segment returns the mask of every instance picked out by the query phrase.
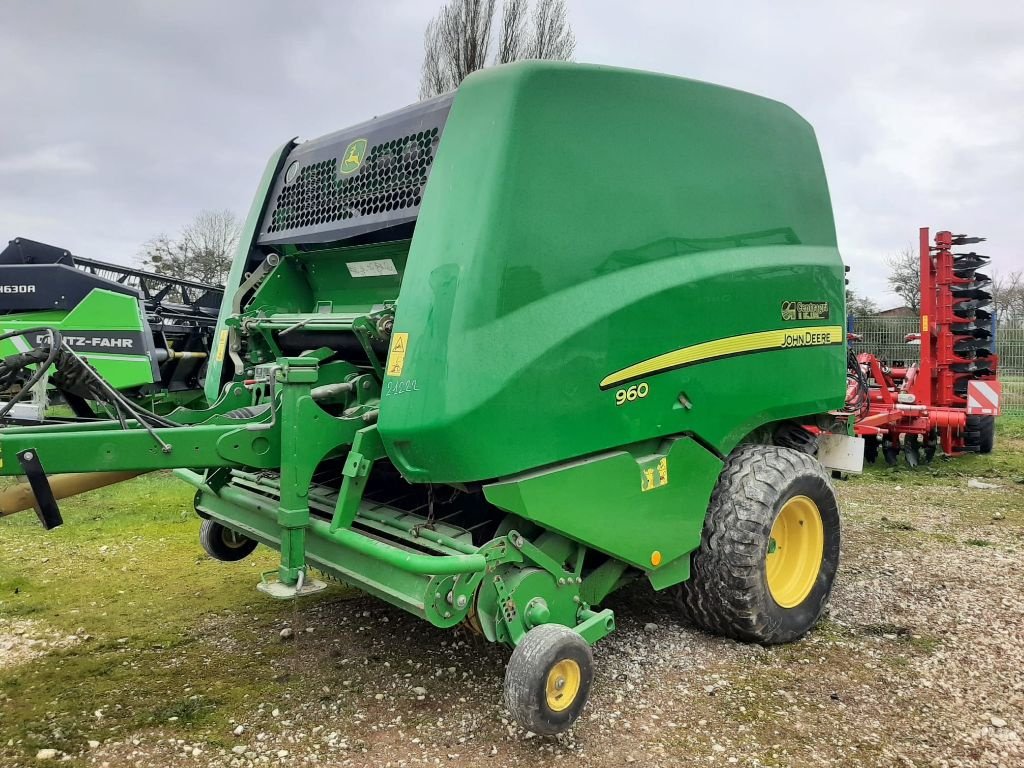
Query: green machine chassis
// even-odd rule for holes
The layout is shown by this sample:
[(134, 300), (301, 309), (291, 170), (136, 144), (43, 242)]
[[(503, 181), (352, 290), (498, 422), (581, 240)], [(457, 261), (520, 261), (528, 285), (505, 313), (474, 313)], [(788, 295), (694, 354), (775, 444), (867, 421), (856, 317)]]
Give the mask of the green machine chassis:
[[(756, 481), (750, 462), (775, 459), (743, 449), (750, 443), (781, 446), (787, 467), (774, 486), (797, 476), (798, 499), (810, 499), (826, 530), (817, 556), (838, 558), (827, 478), (793, 451), (810, 435), (833, 429), (845, 395), (844, 283), (825, 179), (812, 129), (786, 106), (756, 96), (682, 79), (590, 66), (527, 62), (474, 74), (454, 93), (304, 144), (286, 143), (270, 158), (247, 220), (218, 323), (216, 351), (207, 373), (208, 409), (171, 412), (168, 425), (140, 421), (6, 429), (0, 438), (1, 473), (29, 475), (42, 509), (55, 507), (40, 473), (169, 469), (197, 488), (195, 505), (205, 528), (279, 550), (280, 566), (260, 587), (275, 597), (294, 597), (320, 588), (311, 566), (444, 628), (468, 621), (490, 640), (516, 647), (505, 693), (520, 703), (535, 695), (526, 669), (555, 645), (566, 648), (539, 722), (532, 704), (509, 705), (534, 731), (556, 732), (576, 719), (589, 683), (589, 646), (615, 629), (613, 612), (599, 606), (614, 589), (641, 576), (659, 591), (687, 581), (729, 472)], [(812, 591), (816, 608), (792, 634), (733, 631), (734, 636), (773, 642), (799, 635), (817, 619), (830, 587), (834, 563)], [(798, 540), (768, 519), (773, 543)], [(238, 557), (218, 544), (207, 549), (226, 560)], [(771, 513), (784, 518), (782, 498)], [(573, 703), (557, 703), (571, 689)]]

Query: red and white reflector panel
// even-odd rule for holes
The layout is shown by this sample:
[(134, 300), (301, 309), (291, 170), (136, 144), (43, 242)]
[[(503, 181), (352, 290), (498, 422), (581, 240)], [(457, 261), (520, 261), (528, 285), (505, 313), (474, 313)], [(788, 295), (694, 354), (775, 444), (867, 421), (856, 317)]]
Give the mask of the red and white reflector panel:
[(1001, 384), (997, 381), (973, 380), (968, 383), (967, 398), (967, 407), (966, 411), (968, 415), (989, 415), (996, 416), (1000, 415), (1000, 406)]

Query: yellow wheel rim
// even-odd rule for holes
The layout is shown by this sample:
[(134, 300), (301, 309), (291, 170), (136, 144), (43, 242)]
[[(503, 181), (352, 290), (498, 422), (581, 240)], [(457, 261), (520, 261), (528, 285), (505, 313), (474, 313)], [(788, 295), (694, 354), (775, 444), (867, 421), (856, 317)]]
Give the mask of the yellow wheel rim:
[(783, 608), (792, 608), (802, 603), (810, 593), (817, 579), (823, 558), (824, 532), (820, 511), (814, 501), (805, 496), (794, 496), (783, 505), (772, 526), (765, 562), (768, 588), (775, 602)]
[(562, 711), (569, 707), (575, 700), (580, 689), (581, 679), (581, 673), (579, 665), (575, 660), (565, 659), (556, 663), (549, 671), (546, 684), (546, 700), (548, 708), (556, 712)]

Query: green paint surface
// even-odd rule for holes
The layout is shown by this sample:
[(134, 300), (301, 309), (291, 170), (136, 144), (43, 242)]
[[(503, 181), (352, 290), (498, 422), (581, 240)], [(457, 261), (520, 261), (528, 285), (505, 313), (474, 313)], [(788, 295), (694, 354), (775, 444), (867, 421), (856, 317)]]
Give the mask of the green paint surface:
[[(54, 327), (63, 333), (87, 335), (92, 332), (119, 331), (149, 332), (145, 325), (139, 300), (134, 297), (96, 288), (69, 312), (54, 311), (11, 314), (0, 317), (0, 327), (3, 333), (46, 326)], [(109, 353), (80, 353), (97, 372), (116, 389), (126, 389), (154, 383), (152, 364), (147, 355), (119, 353), (113, 350)], [(6, 357), (19, 351), (14, 339), (0, 340), (0, 357)]]
[(615, 389), (601, 391), (600, 381), (617, 370), (683, 347), (742, 334), (785, 328), (783, 301), (829, 302), (828, 319), (798, 322), (798, 326), (842, 326), (844, 282), (825, 177), (813, 130), (799, 115), (778, 102), (699, 82), (626, 70), (551, 63), (524, 63), (475, 73), (456, 94), (427, 186), (397, 306), (395, 330), (410, 334), (401, 380), (415, 381), (416, 388), (382, 400), (379, 426), (390, 457), (409, 479), (422, 482), (465, 482), (500, 477), (656, 437), (691, 432), (724, 454), (762, 423), (840, 408), (845, 393), (845, 345), (794, 348), (729, 357), (647, 377), (648, 395), (617, 406)]

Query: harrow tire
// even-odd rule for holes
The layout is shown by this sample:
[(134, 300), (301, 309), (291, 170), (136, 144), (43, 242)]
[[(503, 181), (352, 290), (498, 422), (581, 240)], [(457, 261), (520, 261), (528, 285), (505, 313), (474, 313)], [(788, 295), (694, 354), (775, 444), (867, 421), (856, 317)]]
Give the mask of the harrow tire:
[(995, 420), (994, 416), (979, 415), (967, 417), (967, 424), (964, 436), (966, 450), (983, 454), (990, 454), (994, 448), (995, 434)]
[(203, 519), (200, 531), (200, 542), (203, 548), (210, 557), (216, 560), (224, 562), (234, 562), (245, 558), (254, 551), (258, 543), (211, 519)]
[[(745, 445), (737, 449), (728, 459), (712, 495), (703, 530), (701, 547), (693, 554), (691, 578), (676, 588), (675, 597), (684, 615), (705, 631), (748, 642), (775, 644), (794, 641), (812, 629), (824, 612), (830, 595), (840, 556), (840, 518), (836, 497), (826, 470), (812, 457), (790, 449), (758, 445)], [(814, 503), (820, 520), (820, 554), (816, 572), (810, 571), (805, 594), (785, 607), (778, 602), (769, 583), (769, 557), (779, 553), (775, 540), (776, 524), (783, 516), (784, 509), (797, 499)], [(805, 528), (795, 527), (797, 537), (805, 535)]]
[(553, 735), (567, 730), (578, 718), (587, 700), (593, 679), (593, 655), (591, 649), (582, 636), (566, 626), (558, 624), (542, 624), (529, 630), (516, 646), (506, 668), (504, 691), (505, 703), (513, 717), (523, 728), (541, 735)]
[(877, 436), (870, 435), (864, 438), (864, 456), (866, 463), (873, 464), (877, 461), (879, 450), (879, 442)]

